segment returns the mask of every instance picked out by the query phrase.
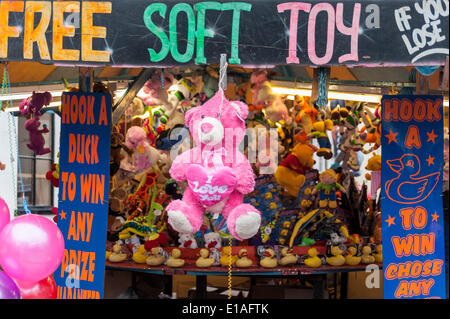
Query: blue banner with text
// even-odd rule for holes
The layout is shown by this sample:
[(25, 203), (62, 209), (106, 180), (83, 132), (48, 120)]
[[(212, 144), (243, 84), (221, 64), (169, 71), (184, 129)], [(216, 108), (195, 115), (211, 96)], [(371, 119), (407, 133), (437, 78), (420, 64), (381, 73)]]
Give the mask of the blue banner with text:
[(442, 192), (443, 154), (443, 96), (419, 95), (397, 95), (395, 96), (384, 96), (382, 100), (382, 135), (381, 202), (384, 282), (384, 299), (427, 298), (446, 298), (444, 227)]

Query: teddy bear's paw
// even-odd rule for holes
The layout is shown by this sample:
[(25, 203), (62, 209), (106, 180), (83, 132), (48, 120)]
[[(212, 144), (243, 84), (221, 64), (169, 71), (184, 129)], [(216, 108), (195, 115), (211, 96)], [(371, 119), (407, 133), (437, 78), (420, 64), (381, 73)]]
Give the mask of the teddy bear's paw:
[(175, 230), (180, 233), (193, 233), (193, 229), (191, 224), (187, 218), (182, 212), (174, 210), (170, 210), (169, 212), (168, 210), (168, 220), (170, 224), (174, 229)]
[(236, 234), (241, 238), (244, 240), (252, 237), (258, 232), (260, 225), (261, 221), (261, 217), (258, 213), (250, 211), (246, 213), (248, 214), (242, 215), (236, 219)]

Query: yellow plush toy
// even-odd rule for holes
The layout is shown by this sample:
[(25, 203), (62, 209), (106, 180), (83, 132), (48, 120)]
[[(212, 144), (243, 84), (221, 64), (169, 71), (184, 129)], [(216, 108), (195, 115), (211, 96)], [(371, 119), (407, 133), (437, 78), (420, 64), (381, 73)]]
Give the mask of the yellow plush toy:
[(329, 119), (322, 121), (317, 121), (312, 124), (313, 130), (310, 134), (307, 135), (308, 138), (316, 138), (320, 146), (319, 150), (316, 152), (317, 156), (322, 157), (326, 159), (330, 159), (333, 155), (331, 149), (331, 144), (327, 135), (326, 131), (331, 131), (333, 127), (333, 122)]
[(371, 186), (370, 191), (371, 199), (375, 199), (376, 197), (378, 188), (380, 188), (381, 182), (381, 156), (376, 154), (375, 151), (370, 159), (369, 157), (369, 159), (365, 169), (371, 172), (370, 174), (366, 172), (366, 179), (371, 181)]
[(292, 153), (287, 156), (279, 165), (275, 173), (275, 177), (278, 183), (287, 190), (289, 195), (296, 197), (299, 191), (305, 182), (305, 178), (304, 174), (311, 169), (315, 162), (313, 158), (314, 150), (310, 145), (299, 143), (293, 148)]

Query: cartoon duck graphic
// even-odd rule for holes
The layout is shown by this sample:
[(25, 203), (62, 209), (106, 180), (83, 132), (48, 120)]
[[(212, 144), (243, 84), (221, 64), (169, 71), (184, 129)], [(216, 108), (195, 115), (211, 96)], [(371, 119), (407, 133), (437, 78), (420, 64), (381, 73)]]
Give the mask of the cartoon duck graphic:
[(387, 163), (391, 169), (399, 175), (385, 183), (385, 189), (387, 196), (393, 201), (404, 204), (412, 204), (420, 202), (427, 198), (436, 186), (439, 180), (440, 172), (436, 172), (422, 177), (417, 177), (421, 171), (419, 158), (414, 154), (404, 154), (401, 158), (393, 160), (388, 160)]

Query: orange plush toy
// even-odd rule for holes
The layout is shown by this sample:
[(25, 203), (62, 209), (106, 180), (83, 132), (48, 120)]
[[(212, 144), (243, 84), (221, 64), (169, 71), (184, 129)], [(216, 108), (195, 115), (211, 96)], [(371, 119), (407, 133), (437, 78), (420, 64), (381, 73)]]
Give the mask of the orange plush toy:
[(292, 153), (287, 156), (279, 165), (275, 173), (275, 177), (278, 183), (287, 190), (288, 194), (295, 197), (297, 196), (299, 191), (305, 182), (305, 173), (312, 168), (315, 162), (313, 158), (313, 155), (315, 151), (315, 147), (311, 145), (299, 143), (293, 148)]
[(314, 123), (318, 114), (318, 112), (314, 107), (310, 106), (309, 101), (309, 97), (301, 97), (299, 98), (298, 99), (298, 105), (300, 105), (300, 111), (295, 118), (295, 122), (301, 125), (305, 134), (310, 134), (313, 128), (313, 123)]

